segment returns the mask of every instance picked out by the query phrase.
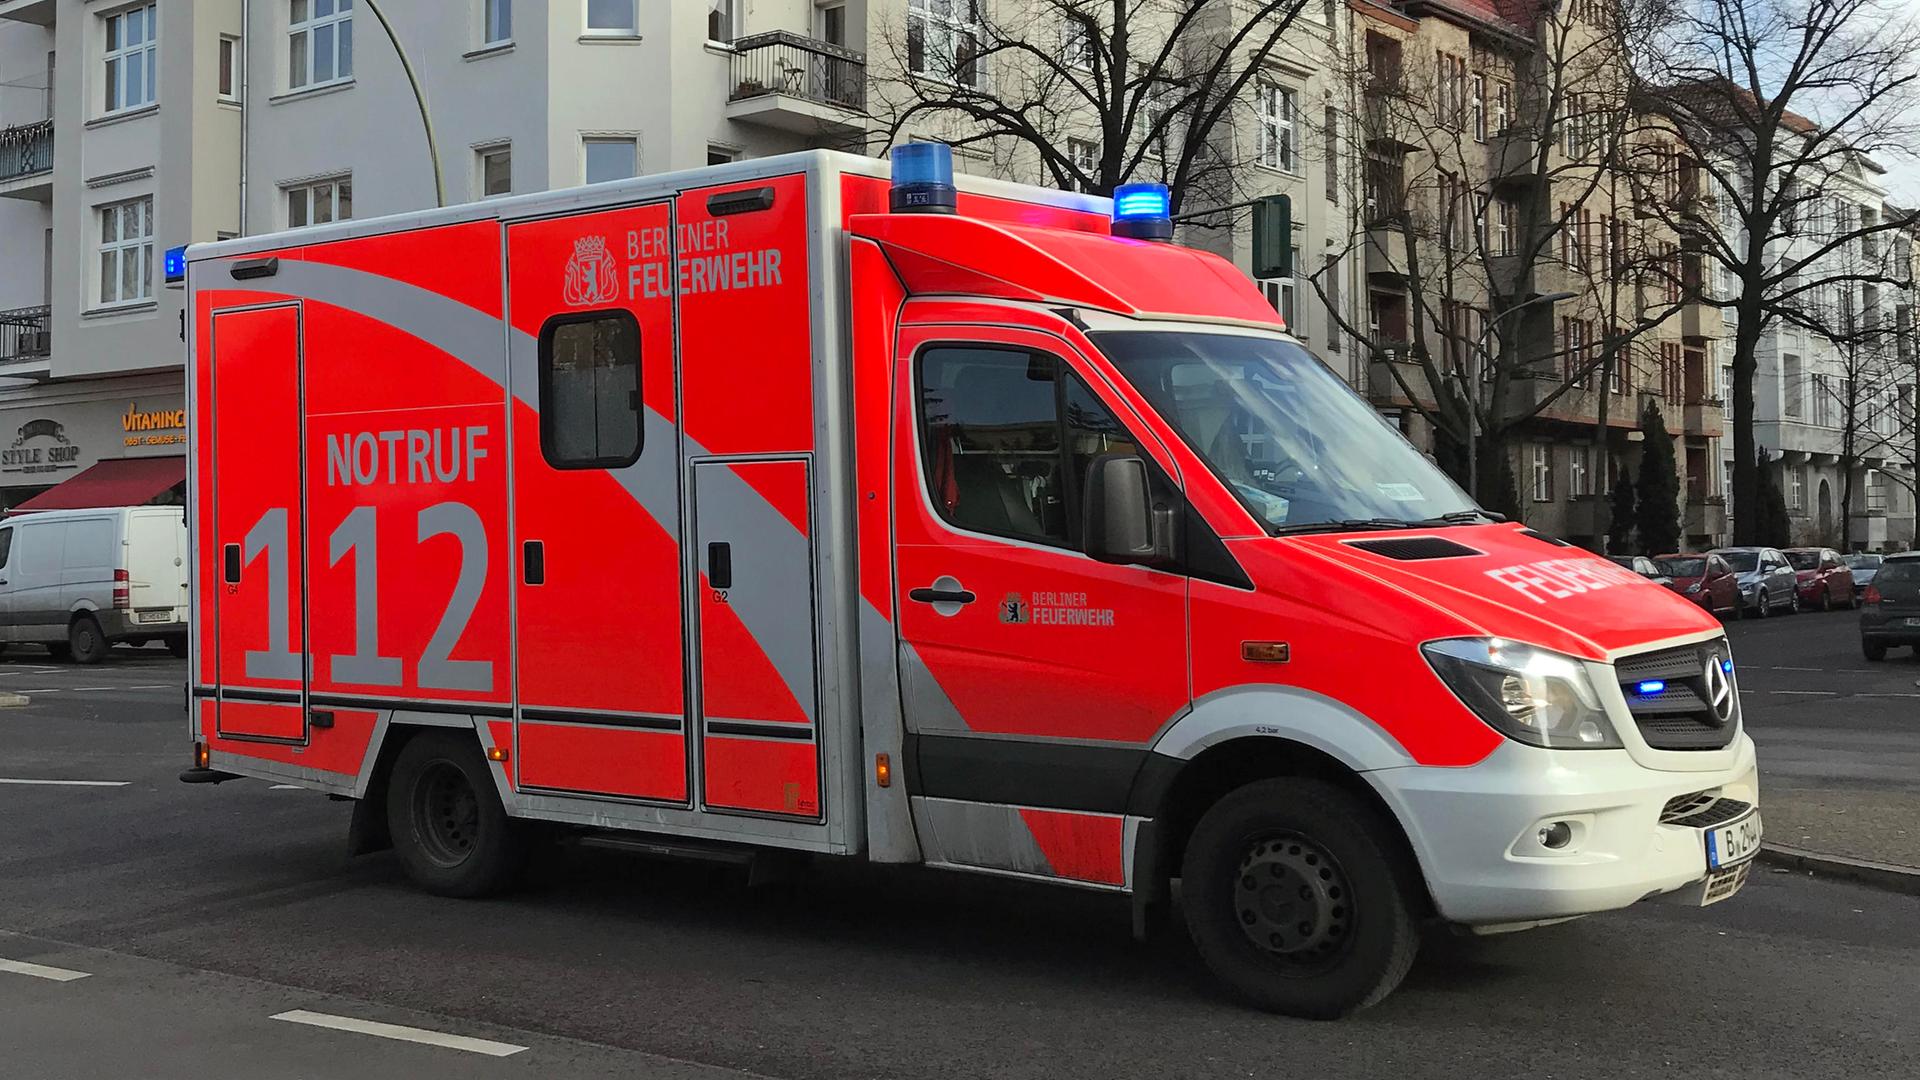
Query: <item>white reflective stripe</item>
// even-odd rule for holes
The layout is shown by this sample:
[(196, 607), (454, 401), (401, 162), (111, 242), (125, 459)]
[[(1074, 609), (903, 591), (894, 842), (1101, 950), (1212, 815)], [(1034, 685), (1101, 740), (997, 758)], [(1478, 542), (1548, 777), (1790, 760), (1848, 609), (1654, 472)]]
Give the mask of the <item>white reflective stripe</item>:
[(115, 787), (128, 786), (129, 782), (113, 781), (12, 778), (0, 778), (0, 785), (39, 786), (104, 787)]
[(5, 972), (29, 976), (57, 982), (68, 982), (89, 977), (90, 973), (17, 961), (0, 959), (0, 972)]
[(306, 1025), (434, 1046), (497, 1057), (505, 1057), (525, 1051), (527, 1047), (403, 1026), (301, 1010), (293, 1010), (274, 1015), (271, 1019)]

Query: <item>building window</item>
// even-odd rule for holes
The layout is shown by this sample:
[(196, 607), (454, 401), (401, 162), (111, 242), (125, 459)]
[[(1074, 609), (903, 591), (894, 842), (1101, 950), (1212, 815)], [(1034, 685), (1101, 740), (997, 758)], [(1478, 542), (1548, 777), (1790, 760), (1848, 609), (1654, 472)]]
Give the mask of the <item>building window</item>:
[(1806, 466), (1791, 466), (1786, 469), (1788, 480), (1787, 502), (1790, 509), (1800, 511), (1805, 510)]
[(977, 60), (981, 32), (978, 0), (907, 0), (908, 66), (911, 73), (965, 86), (978, 87), (984, 83), (984, 70)]
[(1471, 80), (1471, 95), (1472, 127), (1474, 138), (1479, 142), (1486, 142), (1489, 136), (1488, 123), (1487, 79), (1484, 74), (1474, 73)]
[(1091, 140), (1069, 137), (1066, 141), (1066, 154), (1070, 166), (1079, 173), (1088, 189), (1097, 181), (1099, 169), (1099, 145)]
[(1060, 61), (1065, 65), (1079, 70), (1091, 70), (1094, 62), (1094, 44), (1097, 34), (1096, 26), (1091, 18), (1077, 12), (1070, 11), (1062, 13)]
[(637, 14), (635, 0), (586, 0), (586, 31), (589, 35), (632, 36), (637, 33)]
[(105, 38), (104, 62), (105, 112), (110, 113), (146, 106), (156, 101), (157, 57), (157, 41), (156, 5), (146, 4), (103, 17)]
[(287, 227), (292, 228), (352, 219), (352, 180), (348, 177), (340, 177), (286, 188), (287, 198)]
[(512, 190), (511, 167), (511, 145), (505, 144), (482, 148), (476, 151), (480, 194), (482, 198), (510, 194)]
[(1783, 354), (1782, 364), (1783, 398), (1783, 414), (1790, 419), (1802, 417), (1804, 392), (1801, 361), (1798, 356), (1791, 354)]
[(583, 140), (584, 154), (584, 182), (590, 184), (625, 179), (638, 175), (637, 142), (633, 137), (619, 138), (587, 138)]
[(735, 0), (709, 0), (709, 9), (707, 19), (707, 39), (718, 43), (731, 43), (737, 35)]
[(1296, 319), (1299, 288), (1300, 251), (1296, 245), (1291, 252), (1291, 264), (1295, 276), (1261, 280), (1260, 285), (1269, 302), (1281, 316), (1289, 331), (1299, 335)]
[(153, 229), (151, 196), (102, 206), (98, 210), (101, 228), (100, 253), (99, 303), (104, 306), (146, 301), (152, 298)]
[(1299, 172), (1300, 136), (1300, 120), (1297, 104), (1297, 93), (1291, 89), (1271, 84), (1262, 84), (1257, 88), (1256, 99), (1259, 122), (1259, 162), (1264, 166), (1290, 172)]
[(556, 316), (543, 327), (538, 342), (541, 452), (548, 463), (558, 469), (624, 468), (640, 458), (644, 431), (640, 422), (641, 340), (638, 323), (630, 312), (615, 310)]
[(1502, 81), (1496, 85), (1494, 100), (1493, 127), (1494, 132), (1504, 132), (1510, 126), (1512, 111), (1511, 87)]
[(1552, 445), (1547, 443), (1535, 443), (1532, 447), (1532, 499), (1536, 502), (1551, 502), (1553, 497)]
[(1324, 286), (1328, 316), (1326, 321), (1327, 331), (1327, 348), (1329, 352), (1339, 352), (1341, 348), (1342, 330), (1338, 316), (1340, 305), (1340, 270), (1337, 257), (1332, 255), (1325, 256)]
[(707, 150), (707, 165), (712, 166), (726, 164), (739, 160), (740, 155), (737, 150), (713, 145), (708, 145)]
[(1569, 458), (1569, 498), (1576, 498), (1594, 495), (1593, 476), (1591, 465), (1594, 448), (1588, 444), (1578, 444), (1570, 447)]
[(295, 89), (346, 80), (353, 75), (352, 0), (290, 0), (289, 35), (289, 87)]
[(483, 0), (483, 43), (490, 44), (505, 42), (512, 39), (512, 0)]
[(239, 38), (223, 34), (218, 41), (218, 60), (217, 93), (220, 100), (237, 104), (241, 99), (243, 57)]

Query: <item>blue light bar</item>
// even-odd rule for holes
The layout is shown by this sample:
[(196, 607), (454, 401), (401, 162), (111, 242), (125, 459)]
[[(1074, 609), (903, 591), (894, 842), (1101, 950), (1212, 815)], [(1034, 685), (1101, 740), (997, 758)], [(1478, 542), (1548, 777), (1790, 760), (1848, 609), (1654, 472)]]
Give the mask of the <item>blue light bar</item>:
[(1137, 183), (1120, 185), (1114, 192), (1112, 236), (1145, 240), (1166, 241), (1172, 238), (1172, 223), (1170, 219), (1170, 193), (1165, 185), (1154, 183)]
[(1720, 662), (1723, 672), (1730, 674), (1733, 669), (1733, 663), (1730, 658), (1722, 658)]
[(944, 143), (926, 142), (910, 142), (894, 148), (891, 153), (892, 173), (890, 208), (894, 213), (932, 213), (951, 214), (956, 212), (957, 194), (954, 186), (951, 148)]
[(163, 284), (183, 283), (186, 275), (186, 245), (166, 249), (163, 258)]
[(1663, 680), (1645, 680), (1638, 683), (1636, 687), (1637, 693), (1643, 696), (1657, 695), (1664, 692), (1666, 685)]

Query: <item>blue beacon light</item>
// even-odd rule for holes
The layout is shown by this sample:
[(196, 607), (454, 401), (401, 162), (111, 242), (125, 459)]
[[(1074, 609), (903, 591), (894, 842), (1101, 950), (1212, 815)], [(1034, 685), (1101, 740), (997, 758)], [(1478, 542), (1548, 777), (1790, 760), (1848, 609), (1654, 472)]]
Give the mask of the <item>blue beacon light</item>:
[(1646, 680), (1638, 683), (1636, 689), (1637, 693), (1643, 696), (1650, 696), (1659, 694), (1664, 692), (1666, 685), (1663, 680)]
[(165, 249), (163, 257), (163, 284), (183, 283), (186, 275), (186, 245)]
[(1166, 185), (1154, 183), (1121, 184), (1114, 192), (1111, 235), (1131, 239), (1170, 242), (1173, 232), (1170, 210), (1170, 194)]
[(891, 154), (892, 178), (889, 209), (896, 213), (919, 213), (952, 214), (956, 212), (957, 194), (954, 185), (951, 147), (943, 143), (927, 142), (910, 142), (894, 148)]

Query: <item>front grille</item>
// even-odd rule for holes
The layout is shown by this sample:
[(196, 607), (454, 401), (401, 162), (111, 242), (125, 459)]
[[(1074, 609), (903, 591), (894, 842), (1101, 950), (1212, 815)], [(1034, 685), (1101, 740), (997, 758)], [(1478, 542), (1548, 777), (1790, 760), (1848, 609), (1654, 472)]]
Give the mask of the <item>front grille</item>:
[[(1644, 741), (1654, 749), (1682, 751), (1721, 749), (1730, 744), (1737, 731), (1739, 714), (1737, 692), (1730, 673), (1726, 675), (1725, 689), (1728, 713), (1723, 719), (1712, 707), (1711, 696), (1715, 687), (1709, 685), (1709, 665), (1719, 665), (1728, 655), (1723, 638), (1703, 643), (1639, 654), (1618, 659), (1615, 666), (1622, 692)], [(1641, 693), (1640, 686), (1656, 680), (1665, 685), (1656, 691)]]
[(1752, 805), (1742, 800), (1721, 797), (1715, 792), (1708, 791), (1679, 796), (1668, 801), (1660, 817), (1661, 824), (1708, 828), (1732, 821), (1748, 812)]

